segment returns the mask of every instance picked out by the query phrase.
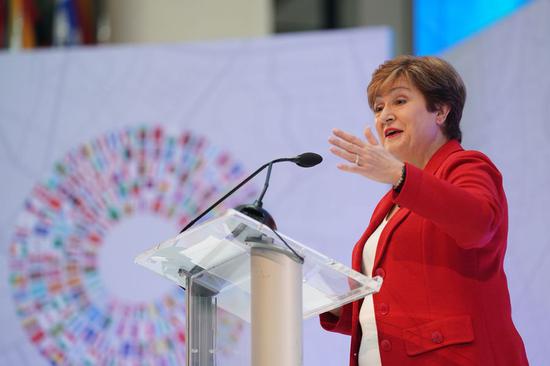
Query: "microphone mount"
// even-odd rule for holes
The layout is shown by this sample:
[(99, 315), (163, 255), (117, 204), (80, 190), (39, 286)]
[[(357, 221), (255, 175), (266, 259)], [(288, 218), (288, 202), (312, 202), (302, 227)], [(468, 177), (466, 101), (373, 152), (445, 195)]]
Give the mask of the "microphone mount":
[(307, 152), (292, 158), (279, 158), (271, 161), (265, 164), (260, 167), (214, 203), (186, 225), (180, 232), (181, 233), (188, 229), (237, 190), (249, 181), (268, 166), (268, 170), (264, 187), (259, 198), (252, 204), (244, 205), (239, 205), (234, 209), (264, 224), (274, 230), (276, 229), (276, 225), (274, 219), (266, 210), (262, 208), (263, 205), (262, 200), (269, 185), (269, 181), (273, 164), (288, 161), (293, 162), (299, 166), (305, 168), (312, 167), (318, 164), (322, 161), (322, 157), (315, 153)]

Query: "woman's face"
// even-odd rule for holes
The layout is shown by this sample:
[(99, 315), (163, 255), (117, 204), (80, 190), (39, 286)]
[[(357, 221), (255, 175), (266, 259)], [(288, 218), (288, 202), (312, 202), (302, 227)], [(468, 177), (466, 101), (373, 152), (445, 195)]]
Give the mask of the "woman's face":
[(441, 127), (448, 113), (449, 109), (446, 105), (434, 112), (429, 112), (426, 107), (426, 101), (422, 93), (411, 83), (405, 78), (399, 78), (392, 84), (386, 87), (376, 96), (373, 107), (376, 129), (380, 140), (385, 149), (401, 161), (411, 163), (421, 168), (425, 166), (431, 157), (447, 140), (442, 131)]

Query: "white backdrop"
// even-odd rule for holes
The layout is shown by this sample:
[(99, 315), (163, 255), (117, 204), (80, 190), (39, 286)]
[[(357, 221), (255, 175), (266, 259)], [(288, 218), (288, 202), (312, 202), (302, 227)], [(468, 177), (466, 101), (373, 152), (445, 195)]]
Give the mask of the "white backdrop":
[(550, 230), (548, 208), (550, 204), (550, 175), (549, 171), (550, 159), (550, 72), (550, 0), (538, 0), (526, 6), (514, 15), (445, 54), (445, 58), (455, 65), (465, 80), (469, 93), (463, 117), (464, 146), (481, 150), (487, 153), (502, 171), (509, 205), (509, 241), (505, 265), (511, 293), (513, 317), (526, 345), (531, 365), (549, 365), (548, 340), (550, 336), (550, 293), (548, 282), (550, 275)]
[[(26, 198), (40, 194), (32, 188), (38, 183), (54, 185), (59, 177), (59, 160), (68, 169), (73, 169), (70, 157), (82, 157), (83, 146), (93, 151), (112, 151), (117, 141), (129, 140), (129, 144), (139, 144), (139, 126), (151, 131), (161, 125), (164, 135), (178, 137), (184, 130), (206, 139), (209, 156), (217, 157), (224, 150), (246, 173), (275, 157), (292, 156), (305, 151), (315, 151), (326, 157), (323, 165), (307, 170), (290, 165), (279, 165), (274, 169), (270, 189), (263, 203), (276, 219), (281, 231), (348, 265), (352, 246), (363, 231), (374, 205), (386, 187), (366, 184), (360, 178), (339, 173), (335, 167), (336, 159), (328, 156), (326, 141), (332, 128), (340, 127), (358, 134), (371, 119), (364, 92), (371, 73), (390, 53), (390, 33), (385, 27), (373, 29), (276, 37), (270, 39), (177, 45), (60, 50), (0, 55), (0, 161), (2, 180), (0, 215), (0, 304), (0, 365), (47, 365), (23, 331), (22, 316), (16, 316), (17, 302), (22, 302), (17, 288), (24, 285), (14, 274), (18, 268), (12, 258), (25, 255), (10, 247), (10, 243), (27, 237), (23, 230), (27, 219), (21, 218)], [(140, 248), (149, 246), (177, 232), (178, 222), (142, 215), (126, 219), (109, 232), (98, 251), (98, 273), (91, 273), (89, 286), (102, 285), (123, 304), (158, 298), (167, 288), (164, 282), (154, 282), (150, 274), (134, 265), (123, 255), (137, 252), (137, 241)], [(343, 364), (348, 356), (349, 338), (320, 330), (317, 319), (305, 322), (305, 365)], [(23, 324), (33, 337), (43, 337), (35, 323)], [(28, 289), (27, 296), (49, 296), (43, 288)], [(42, 323), (55, 323), (55, 316), (45, 312)], [(257, 179), (252, 184), (259, 188), (263, 180)], [(90, 328), (87, 337), (97, 337)], [(36, 235), (45, 229), (35, 227)], [(22, 267), (34, 265), (22, 261)]]

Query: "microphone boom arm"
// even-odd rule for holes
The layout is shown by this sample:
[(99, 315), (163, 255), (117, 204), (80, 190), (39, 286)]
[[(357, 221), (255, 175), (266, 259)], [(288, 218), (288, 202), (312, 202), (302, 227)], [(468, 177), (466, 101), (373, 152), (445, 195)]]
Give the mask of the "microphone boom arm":
[[(215, 202), (198, 216), (186, 225), (180, 232), (180, 234), (182, 233), (192, 226), (203, 217), (222, 202), (228, 197), (267, 167), (269, 166), (269, 170), (268, 173), (270, 173), (272, 165), (275, 163), (286, 161), (293, 161), (293, 158), (280, 158), (272, 161), (263, 165), (227, 193)], [(262, 194), (262, 198), (265, 193), (267, 187), (264, 187)]]
[(208, 213), (241, 187), (263, 170), (269, 166), (266, 178), (267, 178), (260, 196), (255, 202), (256, 207), (262, 208), (262, 199), (265, 194), (269, 184), (269, 180), (273, 164), (288, 161), (296, 163), (299, 166), (306, 168), (314, 166), (318, 164), (322, 161), (322, 157), (320, 155), (313, 153), (304, 153), (292, 158), (279, 158), (271, 161), (263, 165), (242, 181), (236, 186), (224, 195), (185, 226), (180, 232), (180, 234), (187, 230)]
[(274, 162), (270, 162), (268, 165), (268, 169), (266, 174), (266, 178), (263, 189), (259, 197), (255, 202), (254, 204), (260, 206), (258, 207), (262, 207), (263, 203), (262, 201), (265, 194), (269, 186), (270, 177), (272, 169), (273, 163)]

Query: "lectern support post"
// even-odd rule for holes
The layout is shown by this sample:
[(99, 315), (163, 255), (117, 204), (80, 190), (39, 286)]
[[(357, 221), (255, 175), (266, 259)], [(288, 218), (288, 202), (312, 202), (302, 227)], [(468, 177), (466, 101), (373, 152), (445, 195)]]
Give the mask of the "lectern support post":
[(297, 366), (302, 365), (302, 263), (294, 254), (273, 246), (257, 245), (251, 248), (251, 332), (252, 336), (251, 353), (253, 366), (278, 366), (282, 365)]
[(215, 360), (216, 318), (217, 313), (216, 298), (217, 293), (210, 290), (192, 281), (192, 276), (186, 279), (187, 284), (185, 288), (187, 289), (186, 298), (186, 331), (187, 339), (186, 366), (216, 366)]

